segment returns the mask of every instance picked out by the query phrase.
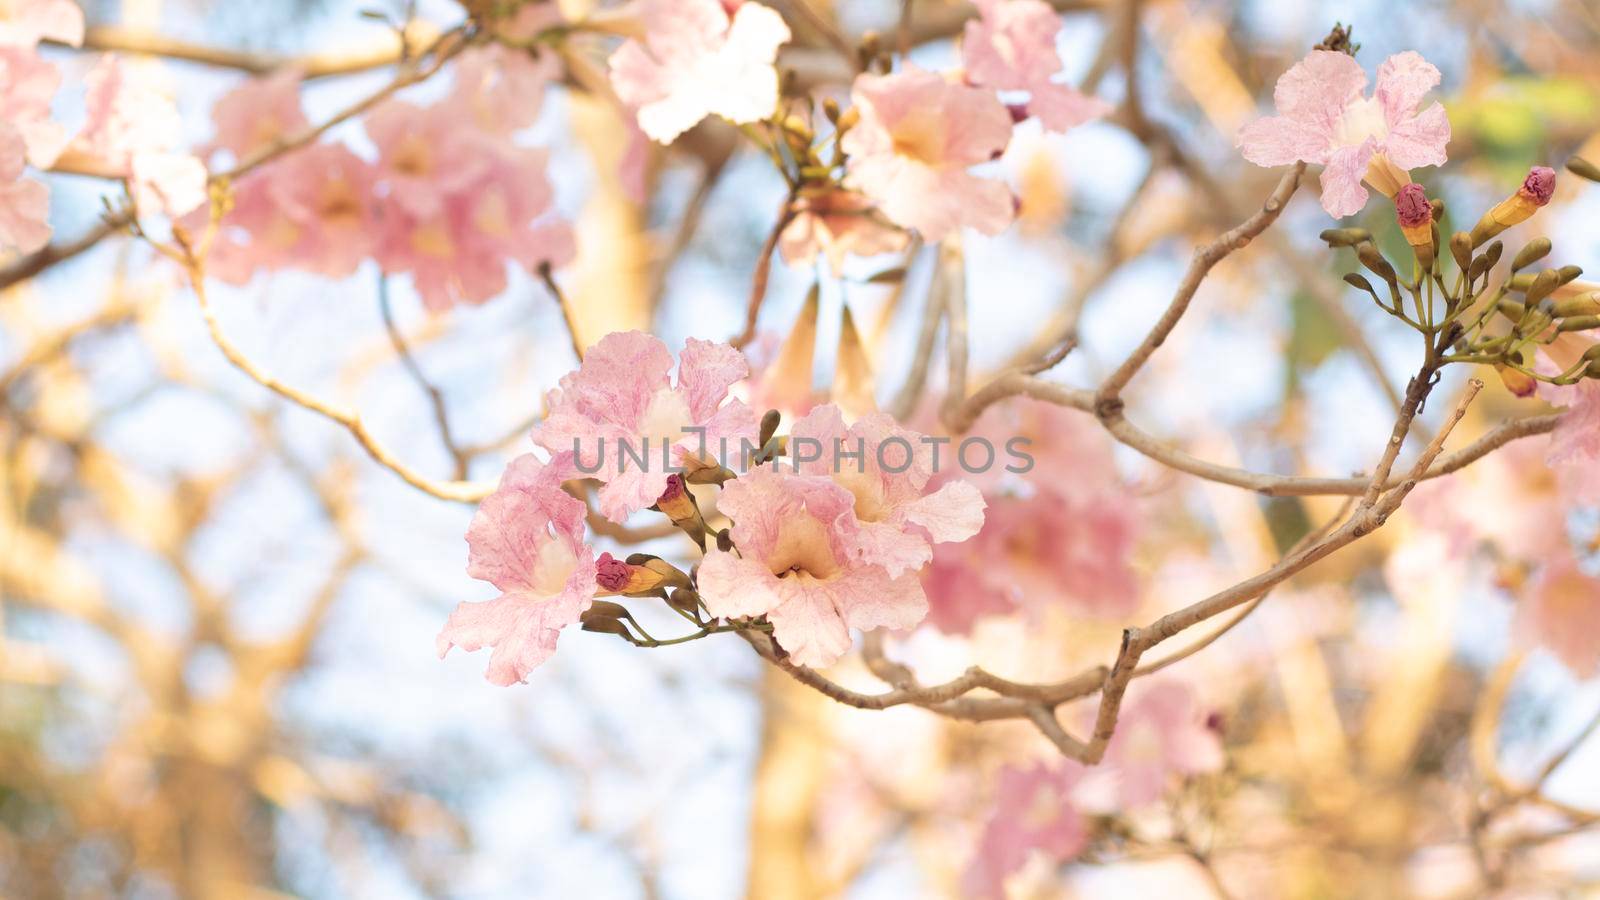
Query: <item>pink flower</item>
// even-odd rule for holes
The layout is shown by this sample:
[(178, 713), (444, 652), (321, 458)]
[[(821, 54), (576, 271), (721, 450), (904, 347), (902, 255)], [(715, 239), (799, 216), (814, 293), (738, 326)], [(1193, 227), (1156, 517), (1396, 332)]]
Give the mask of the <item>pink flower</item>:
[[(382, 209), (383, 232), (377, 256), (385, 272), (411, 272), (416, 288), (430, 309), (441, 310), (455, 303), (481, 303), (501, 293), (507, 284), (506, 264), (513, 261), (532, 271), (546, 261), (555, 267), (569, 261), (575, 252), (570, 228), (546, 215), (552, 209), (553, 193), (546, 175), (548, 154), (545, 150), (518, 147), (502, 141), (460, 143), (458, 151), (477, 154), (461, 168), (478, 172), (473, 180), (459, 183), (454, 175), (444, 179), (453, 189), (442, 192), (440, 184), (396, 184), (392, 168), (387, 173), (389, 190)], [(420, 213), (418, 208), (432, 208), (432, 213)]]
[(364, 127), (379, 151), (378, 169), (388, 188), (389, 205), (416, 219), (430, 220), (443, 215), (447, 199), (458, 196), (480, 181), (494, 160), (493, 150), (499, 144), (477, 128), (469, 108), (463, 104), (445, 101), (424, 108), (405, 101), (391, 100), (381, 105), (365, 118)]
[(778, 47), (790, 38), (789, 28), (775, 11), (755, 3), (739, 3), (732, 12), (720, 0), (640, 0), (644, 38), (626, 40), (609, 59), (611, 83), (621, 101), (638, 109), (639, 127), (657, 142), (667, 144), (708, 115), (717, 115), (737, 124), (758, 121), (772, 114), (778, 101), (778, 82), (774, 65)]
[(25, 143), (20, 133), (8, 124), (0, 123), (0, 249), (13, 249), (21, 253), (31, 253), (47, 243), (52, 232), (48, 223), (49, 203), (49, 189), (38, 181), (23, 178), (26, 156)]
[(730, 533), (738, 552), (709, 551), (698, 569), (697, 586), (709, 612), (719, 617), (768, 617), (774, 637), (796, 665), (823, 667), (837, 660), (852, 645), (848, 629), (909, 629), (920, 622), (928, 612), (924, 594), (914, 574), (892, 578), (883, 568), (858, 562), (855, 546), (858, 526), (852, 511), (855, 500), (851, 493), (826, 478), (780, 473), (764, 466), (726, 484), (718, 508), (736, 522)]
[(998, 775), (994, 810), (984, 826), (974, 858), (970, 861), (962, 879), (962, 890), (965, 896), (981, 898), (1005, 898), (1005, 879), (1025, 865), (1031, 853), (1038, 851), (1054, 862), (1067, 862), (1083, 851), (1088, 841), (1087, 826), (1073, 796), (1085, 772), (1084, 767), (1071, 761), (1048, 766), (1040, 763), (1030, 768), (1006, 768)]
[(81, 9), (71, 0), (9, 0), (0, 4), (0, 46), (32, 49), (43, 39), (55, 40), (75, 47), (81, 45), (84, 31), (84, 17)]
[(1561, 399), (1568, 407), (1551, 436), (1548, 464), (1555, 469), (1559, 478), (1575, 499), (1587, 501), (1600, 500), (1600, 383), (1590, 378), (1564, 390)]
[(441, 658), (455, 645), (471, 652), (486, 646), (494, 647), (486, 677), (492, 683), (503, 686), (526, 681), (528, 674), (554, 652), (561, 629), (577, 621), (596, 593), (596, 565), (591, 547), (583, 542), (586, 504), (562, 491), (560, 481), (573, 475), (570, 455), (559, 456), (546, 466), (531, 455), (520, 456), (508, 466), (496, 491), (482, 502), (466, 534), (469, 547), (468, 575), (492, 583), (502, 595), (486, 602), (463, 602), (453, 611), (436, 641)]
[(249, 79), (226, 93), (212, 106), (212, 117), (216, 133), (212, 147), (229, 150), (238, 161), (282, 139), (291, 136), (307, 128), (309, 124), (302, 110), (300, 95), (301, 72), (294, 69), (283, 69), (265, 77)]
[(1548, 536), (1548, 560), (1529, 585), (1516, 610), (1514, 629), (1520, 639), (1548, 649), (1579, 679), (1588, 678), (1600, 673), (1600, 579), (1581, 570), (1559, 529), (1555, 527)]
[(1013, 123), (1009, 112), (991, 92), (948, 83), (939, 76), (908, 65), (900, 73), (858, 76), (851, 96), (861, 119), (840, 141), (848, 156), (848, 172), (853, 184), (878, 203), (888, 218), (900, 225), (920, 231), (925, 239), (934, 243), (966, 226), (994, 235), (1007, 228), (1014, 215), (1014, 198), (1005, 183), (972, 175), (967, 169), (1001, 155), (1010, 139)]
[(1063, 69), (1056, 47), (1056, 36), (1062, 25), (1061, 17), (1043, 0), (975, 0), (981, 16), (966, 23), (962, 50), (968, 83), (1005, 92), (1026, 91), (1030, 95), (1025, 110), (1038, 118), (1047, 130), (1062, 132), (1111, 111), (1110, 105), (1052, 80)]
[(1379, 68), (1374, 96), (1363, 97), (1367, 77), (1355, 60), (1344, 53), (1315, 50), (1279, 78), (1273, 98), (1279, 115), (1245, 125), (1237, 140), (1247, 161), (1263, 166), (1277, 166), (1299, 161), (1322, 165), (1322, 204), (1331, 216), (1342, 217), (1359, 211), (1369, 195), (1361, 183), (1364, 177), (1392, 196), (1386, 177), (1371, 170), (1387, 162), (1402, 170), (1444, 163), (1451, 129), (1443, 107), (1436, 102), (1419, 113), (1415, 109), (1426, 93), (1440, 82), (1440, 72), (1412, 50), (1389, 57)]
[(836, 275), (841, 271), (845, 255), (869, 256), (899, 250), (905, 246), (907, 235), (876, 216), (871, 200), (856, 191), (831, 189), (806, 193), (798, 202), (800, 210), (781, 233), (779, 247), (783, 259), (791, 265), (807, 265), (819, 255), (823, 255)]
[[(1135, 612), (1140, 598), (1140, 581), (1131, 561), (1143, 520), (1138, 500), (1124, 487), (1113, 458), (1111, 439), (1079, 413), (1029, 400), (992, 409), (969, 436), (985, 438), (1004, 453), (986, 474), (976, 475), (988, 503), (984, 526), (970, 542), (936, 547), (932, 565), (923, 578), (931, 606), (930, 621), (944, 633), (968, 634), (979, 617), (1022, 611), (1033, 614), (1055, 603), (1075, 614), (1113, 621)], [(1029, 466), (1030, 472), (1007, 473), (1005, 468)], [(1034, 459), (1028, 464), (1012, 453), (1024, 451)], [(1061, 472), (1072, 472), (1071, 478), (1050, 477)]]
[(86, 76), (86, 125), (76, 140), (76, 148), (130, 180), (136, 202), (142, 212), (163, 212), (176, 216), (190, 212), (206, 200), (206, 172), (197, 158), (174, 151), (177, 136), (181, 131), (181, 119), (171, 99), (162, 93), (145, 70), (126, 67), (118, 57), (104, 56)]
[(563, 377), (559, 387), (548, 395), (549, 414), (533, 433), (534, 441), (554, 453), (573, 451), (582, 474), (605, 482), (598, 495), (601, 513), (619, 523), (636, 511), (654, 504), (666, 488), (671, 466), (685, 466), (725, 457), (736, 461), (743, 441), (756, 441), (756, 417), (741, 401), (728, 399), (728, 388), (749, 372), (743, 355), (726, 344), (689, 338), (680, 357), (675, 385), (669, 375), (674, 361), (664, 342), (654, 336), (634, 331), (609, 334), (587, 352), (579, 369)]
[(33, 51), (0, 46), (0, 117), (18, 131), (26, 144), (28, 161), (36, 167), (46, 167), (55, 161), (67, 143), (68, 134), (65, 128), (51, 118), (52, 101), (61, 83), (60, 71)]
[[(919, 433), (900, 427), (890, 415), (871, 413), (847, 427), (838, 406), (831, 404), (817, 407), (792, 425), (788, 454), (799, 473), (830, 478), (854, 496), (853, 510), (859, 527), (854, 539), (854, 555), (864, 563), (882, 566), (891, 577), (919, 570), (931, 560), (933, 543), (966, 541), (982, 528), (985, 503), (979, 491), (968, 482), (950, 479), (935, 491), (928, 486), (935, 469), (929, 445)], [(946, 452), (945, 466), (957, 465)]]
[(1132, 614), (1139, 603), (1139, 582), (1129, 560), (1137, 537), (1137, 515), (1126, 494), (1104, 490), (1065, 492), (1043, 490), (1031, 497), (1001, 496), (989, 498), (986, 522), (976, 537), (962, 545), (935, 548), (932, 566), (924, 576), (932, 610), (930, 620), (942, 631), (953, 634), (969, 634), (979, 617), (1021, 611), (1036, 612), (1055, 602), (1076, 614), (1110, 621)]
[(460, 104), (471, 114), (479, 129), (487, 133), (506, 134), (531, 126), (538, 118), (547, 84), (561, 75), (561, 67), (554, 51), (547, 49), (534, 56), (527, 51), (498, 43), (473, 48), (461, 54), (456, 63), (451, 101)]
[(1120, 805), (1129, 808), (1146, 804), (1163, 797), (1172, 775), (1190, 775), (1219, 770), (1224, 762), (1221, 742), (1187, 686), (1178, 681), (1158, 681), (1131, 690), (1123, 705), (1115, 733), (1107, 747), (1105, 762), (1118, 773)]

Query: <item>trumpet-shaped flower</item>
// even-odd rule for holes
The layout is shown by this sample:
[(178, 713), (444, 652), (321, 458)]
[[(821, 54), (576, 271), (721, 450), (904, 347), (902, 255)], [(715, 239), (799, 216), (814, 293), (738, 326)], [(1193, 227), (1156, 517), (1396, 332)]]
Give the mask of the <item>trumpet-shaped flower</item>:
[(1000, 156), (1009, 142), (1013, 125), (1010, 114), (992, 92), (949, 82), (935, 74), (907, 65), (903, 71), (888, 75), (860, 75), (854, 83), (851, 96), (861, 118), (840, 140), (848, 156), (848, 173), (853, 184), (877, 203), (889, 219), (904, 227), (917, 229), (929, 242), (936, 242), (966, 226), (993, 235), (1007, 228), (1016, 213), (1013, 195), (1004, 182), (975, 176), (967, 169)]
[(1600, 382), (1590, 379), (1565, 389), (1559, 402), (1567, 403), (1567, 407), (1551, 436), (1548, 461), (1573, 499), (1592, 502), (1600, 499)]
[(1037, 764), (1029, 768), (1007, 768), (998, 775), (993, 812), (984, 827), (975, 854), (963, 875), (962, 888), (965, 896), (981, 898), (1005, 898), (1005, 878), (1023, 867), (1032, 853), (1040, 852), (1054, 862), (1065, 862), (1077, 856), (1088, 843), (1088, 829), (1075, 794), (1080, 790), (1086, 768), (1072, 761), (1053, 765)]
[(237, 161), (305, 128), (309, 125), (302, 109), (299, 90), (302, 75), (297, 69), (283, 69), (265, 77), (249, 79), (224, 94), (212, 107), (212, 117), (215, 129), (213, 147), (229, 150)]
[(798, 202), (798, 211), (780, 235), (779, 249), (783, 259), (791, 265), (808, 264), (821, 254), (835, 274), (840, 273), (845, 255), (868, 256), (895, 251), (905, 247), (906, 234), (874, 215), (872, 201), (857, 191), (829, 188), (806, 193)]
[(1299, 161), (1322, 165), (1322, 204), (1331, 216), (1342, 217), (1359, 211), (1368, 198), (1363, 179), (1393, 197), (1406, 170), (1444, 163), (1451, 129), (1444, 108), (1436, 102), (1417, 113), (1417, 107), (1425, 94), (1440, 82), (1440, 72), (1413, 50), (1391, 56), (1379, 68), (1374, 96), (1363, 96), (1367, 77), (1355, 59), (1343, 53), (1315, 49), (1280, 78), (1273, 94), (1278, 115), (1251, 122), (1240, 131), (1238, 143), (1246, 159), (1260, 166), (1277, 166)]
[(388, 188), (388, 205), (415, 219), (431, 220), (443, 214), (446, 203), (480, 181), (492, 164), (497, 143), (477, 128), (468, 105), (447, 101), (424, 107), (404, 101), (391, 100), (381, 105), (364, 119), (365, 130), (379, 150), (378, 169)]
[(84, 18), (81, 8), (72, 0), (0, 0), (0, 46), (32, 49), (43, 39), (55, 40), (75, 47), (81, 44), (84, 32)]
[(0, 46), (0, 117), (17, 131), (25, 142), (28, 161), (35, 166), (44, 167), (54, 162), (68, 141), (68, 134), (65, 128), (50, 117), (52, 100), (61, 82), (60, 71), (33, 51)]
[(791, 427), (789, 456), (800, 473), (830, 478), (852, 494), (858, 528), (854, 541), (854, 553), (862, 562), (883, 567), (891, 577), (919, 570), (931, 560), (934, 543), (962, 542), (976, 534), (983, 525), (985, 502), (979, 490), (966, 481), (948, 480), (934, 491), (928, 486), (935, 469), (929, 446), (921, 434), (899, 426), (890, 415), (874, 412), (847, 426), (838, 407), (830, 404), (815, 408)]
[(502, 292), (507, 284), (506, 264), (515, 261), (530, 271), (545, 263), (560, 265), (571, 259), (574, 249), (571, 228), (549, 216), (554, 196), (546, 175), (548, 152), (497, 142), (471, 143), (460, 148), (476, 156), (461, 167), (478, 173), (470, 182), (447, 179), (455, 187), (447, 192), (433, 192), (438, 185), (425, 187), (402, 200), (409, 188), (393, 181), (393, 169), (379, 171), (391, 189), (382, 206), (383, 231), (377, 256), (385, 272), (410, 272), (419, 293), (430, 309), (441, 310), (455, 303), (481, 303)]
[(1030, 95), (1024, 107), (1029, 115), (1037, 117), (1047, 130), (1062, 132), (1109, 112), (1110, 105), (1053, 80), (1063, 67), (1056, 49), (1056, 37), (1062, 26), (1061, 16), (1042, 0), (977, 0), (980, 17), (967, 22), (961, 49), (968, 83), (1005, 92), (1024, 91)]
[(778, 80), (774, 65), (778, 47), (790, 39), (790, 31), (778, 12), (754, 2), (725, 3), (720, 0), (642, 0), (640, 14), (644, 36), (624, 42), (609, 59), (611, 83), (621, 101), (636, 108), (640, 128), (655, 141), (667, 144), (708, 115), (718, 115), (736, 124), (758, 121), (772, 114), (778, 99)]
[(581, 472), (605, 483), (598, 495), (601, 512), (618, 523), (632, 513), (655, 503), (665, 490), (673, 467), (690, 467), (740, 452), (741, 440), (756, 440), (756, 417), (742, 401), (728, 399), (728, 388), (749, 373), (744, 356), (728, 345), (689, 338), (678, 362), (676, 384), (670, 376), (674, 361), (664, 342), (654, 336), (635, 331), (609, 334), (587, 352), (578, 371), (566, 375), (548, 397), (549, 414), (534, 432), (534, 440), (554, 453), (574, 451)]
[(158, 211), (177, 216), (195, 209), (206, 200), (206, 171), (197, 158), (174, 150), (177, 135), (181, 133), (181, 121), (173, 101), (160, 89), (148, 71), (127, 66), (117, 57), (105, 55), (85, 77), (88, 88), (86, 96), (86, 124), (75, 143), (77, 149), (130, 179), (140, 211)]
[(9, 125), (0, 122), (0, 249), (14, 249), (25, 254), (38, 249), (48, 241), (52, 232), (48, 223), (49, 191), (45, 185), (35, 180), (23, 178), (26, 156), (25, 143), (20, 133)]
[(1106, 750), (1106, 764), (1117, 774), (1119, 802), (1127, 808), (1143, 805), (1163, 797), (1173, 775), (1191, 775), (1218, 770), (1224, 762), (1221, 742), (1215, 730), (1211, 728), (1191, 689), (1181, 682), (1165, 680), (1131, 691), (1119, 718), (1117, 729)]
[(478, 128), (487, 133), (505, 134), (529, 127), (535, 122), (541, 109), (546, 86), (560, 75), (560, 64), (554, 52), (547, 49), (535, 57), (526, 51), (499, 44), (491, 44), (465, 51), (455, 64), (455, 80), (451, 98), (469, 111)]
[(1522, 640), (1549, 649), (1577, 678), (1589, 678), (1600, 672), (1600, 579), (1582, 570), (1559, 533), (1551, 539), (1563, 546), (1560, 550), (1547, 554), (1549, 559), (1530, 583), (1517, 608), (1513, 628)]
[(436, 641), (441, 658), (455, 645), (469, 652), (493, 646), (486, 679), (500, 686), (526, 681), (528, 674), (554, 652), (561, 629), (576, 622), (592, 602), (596, 591), (596, 563), (591, 546), (584, 543), (585, 504), (561, 490), (561, 481), (573, 475), (570, 454), (558, 456), (547, 466), (531, 455), (520, 456), (508, 466), (496, 491), (482, 502), (467, 532), (469, 551), (468, 575), (489, 582), (502, 593), (495, 600), (462, 603), (453, 611)]
[(892, 577), (881, 567), (860, 562), (854, 547), (859, 528), (852, 511), (856, 501), (851, 493), (827, 478), (781, 473), (765, 466), (726, 484), (718, 508), (736, 522), (730, 533), (737, 551), (709, 550), (696, 576), (699, 592), (711, 614), (724, 617), (768, 617), (775, 639), (796, 664), (813, 667), (830, 665), (851, 646), (850, 629), (908, 629), (919, 623), (927, 613), (926, 599), (915, 575)]

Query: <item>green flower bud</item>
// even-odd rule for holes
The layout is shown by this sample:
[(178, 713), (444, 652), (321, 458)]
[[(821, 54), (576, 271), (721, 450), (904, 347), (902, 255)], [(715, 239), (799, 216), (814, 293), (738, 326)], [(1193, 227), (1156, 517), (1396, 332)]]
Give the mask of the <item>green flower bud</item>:
[(1551, 251), (1552, 245), (1549, 238), (1540, 236), (1527, 243), (1515, 256), (1512, 263), (1512, 271), (1518, 271), (1541, 259)]

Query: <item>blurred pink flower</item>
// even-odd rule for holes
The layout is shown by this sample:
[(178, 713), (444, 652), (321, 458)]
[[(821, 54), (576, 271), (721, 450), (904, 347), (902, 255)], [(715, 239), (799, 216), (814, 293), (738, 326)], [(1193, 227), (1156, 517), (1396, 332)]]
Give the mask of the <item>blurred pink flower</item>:
[(775, 63), (778, 47), (792, 36), (782, 17), (772, 9), (752, 2), (734, 4), (732, 10), (720, 0), (639, 0), (644, 38), (626, 40), (609, 59), (610, 80), (620, 100), (637, 109), (639, 126), (654, 140), (666, 145), (708, 115), (717, 115), (737, 124), (758, 121), (774, 113), (779, 96)]
[(1072, 796), (1086, 770), (1078, 763), (1067, 761), (1052, 765), (1038, 764), (1030, 768), (1008, 768), (1001, 771), (997, 780), (994, 808), (983, 829), (976, 852), (962, 876), (963, 895), (975, 898), (1005, 898), (1005, 879), (1025, 865), (1031, 852), (1040, 852), (1053, 862), (1067, 862), (1082, 852), (1088, 841), (1087, 825)]
[(869, 256), (895, 251), (905, 247), (907, 235), (875, 215), (872, 201), (862, 194), (851, 190), (831, 188), (805, 195), (798, 201), (799, 211), (781, 233), (779, 248), (782, 258), (791, 265), (810, 264), (819, 254), (824, 256), (835, 276), (840, 273), (845, 255)]
[(68, 132), (63, 126), (51, 119), (51, 104), (61, 82), (60, 70), (30, 50), (0, 46), (0, 119), (12, 126), (22, 137), (26, 145), (28, 161), (34, 166), (45, 167), (54, 162), (68, 141)]
[(1367, 76), (1353, 58), (1343, 53), (1315, 49), (1280, 78), (1273, 94), (1278, 115), (1251, 122), (1242, 129), (1237, 140), (1247, 161), (1270, 167), (1301, 161), (1322, 165), (1322, 206), (1335, 218), (1354, 214), (1365, 204), (1368, 194), (1361, 183), (1375, 163), (1386, 160), (1402, 170), (1444, 163), (1451, 130), (1444, 108), (1437, 101), (1419, 113), (1415, 110), (1425, 94), (1440, 82), (1440, 72), (1413, 50), (1391, 56), (1379, 67), (1375, 93), (1370, 99), (1363, 96)]
[(529, 51), (500, 44), (491, 44), (464, 51), (456, 62), (451, 100), (464, 106), (471, 114), (479, 129), (487, 133), (504, 134), (527, 128), (538, 119), (547, 85), (561, 75), (561, 67), (554, 50), (547, 48), (534, 56)]
[(1131, 614), (1139, 603), (1140, 583), (1131, 561), (1143, 520), (1140, 505), (1123, 483), (1112, 456), (1112, 441), (1093, 422), (1076, 412), (1034, 401), (1014, 401), (987, 413), (968, 436), (984, 438), (999, 450), (1027, 452), (1033, 459), (1029, 473), (1006, 473), (1006, 468), (1028, 465), (1012, 454), (1001, 455), (988, 471), (971, 477), (982, 486), (988, 505), (984, 526), (970, 542), (936, 547), (924, 581), (930, 601), (930, 621), (944, 633), (969, 634), (979, 617), (1023, 611), (1033, 613), (1057, 602), (1074, 614), (1114, 620)]
[(1548, 462), (1574, 501), (1585, 502), (1600, 501), (1600, 382), (1590, 379), (1564, 389), (1559, 401), (1568, 405), (1551, 436)]
[(212, 147), (229, 150), (238, 161), (278, 140), (295, 134), (309, 126), (301, 106), (300, 89), (302, 74), (296, 69), (282, 69), (268, 76), (246, 80), (223, 95), (211, 108), (215, 132)]
[(1513, 627), (1520, 640), (1547, 648), (1580, 680), (1600, 674), (1600, 579), (1583, 571), (1560, 531), (1556, 530), (1549, 538), (1546, 562), (1528, 585), (1517, 606)]
[(23, 178), (26, 157), (25, 142), (20, 133), (8, 124), (0, 121), (0, 248), (29, 254), (47, 243), (52, 232), (48, 223), (49, 190), (42, 182)]
[(1062, 132), (1110, 112), (1111, 105), (1052, 80), (1063, 68), (1056, 47), (1056, 36), (1063, 24), (1060, 15), (1042, 0), (975, 0), (981, 17), (967, 22), (962, 43), (966, 80), (974, 85), (1005, 92), (1024, 91), (1029, 93), (1026, 110), (1048, 130)]
[(858, 531), (851, 493), (826, 478), (777, 472), (771, 467), (761, 467), (726, 484), (718, 508), (735, 521), (731, 534), (737, 553), (711, 549), (699, 567), (697, 585), (709, 611), (719, 617), (767, 616), (775, 638), (796, 664), (812, 667), (829, 666), (851, 646), (850, 629), (910, 629), (927, 615), (926, 599), (914, 574), (891, 578), (883, 568), (855, 561), (854, 544)]
[[(474, 180), (456, 183), (449, 193), (436, 190), (440, 185), (421, 186), (419, 191), (396, 190), (393, 168), (377, 174), (390, 176), (382, 208), (382, 236), (377, 255), (384, 272), (410, 272), (419, 293), (430, 309), (442, 310), (456, 303), (481, 303), (501, 293), (507, 284), (506, 264), (513, 261), (532, 271), (545, 262), (558, 267), (571, 259), (575, 250), (569, 226), (548, 216), (554, 197), (547, 176), (548, 152), (495, 141), (462, 146), (458, 149), (477, 154), (467, 166), (478, 172)], [(433, 208), (430, 214), (418, 213), (418, 207)], [(409, 192), (410, 204), (401, 198)], [(416, 202), (426, 194), (428, 202)]]
[[(744, 356), (728, 345), (690, 338), (680, 356), (675, 385), (669, 375), (674, 365), (671, 353), (659, 338), (637, 331), (610, 333), (587, 352), (579, 369), (563, 377), (558, 388), (548, 394), (549, 415), (533, 430), (534, 441), (554, 453), (574, 452), (582, 473), (605, 482), (598, 495), (601, 512), (614, 521), (623, 522), (631, 513), (654, 504), (666, 488), (669, 475), (663, 456), (675, 467), (693, 463), (704, 455), (737, 460), (742, 440), (756, 440), (756, 417), (742, 401), (728, 399), (728, 388), (748, 374)], [(622, 449), (624, 445), (646, 460), (642, 466)]]
[[(853, 511), (859, 526), (852, 543), (854, 556), (866, 564), (882, 566), (891, 577), (920, 570), (931, 560), (933, 543), (966, 541), (983, 527), (985, 502), (978, 489), (966, 481), (947, 480), (935, 490), (929, 487), (935, 464), (923, 435), (900, 426), (888, 414), (872, 413), (847, 426), (837, 405), (818, 406), (791, 427), (788, 456), (800, 473), (828, 478), (848, 490), (854, 499)], [(957, 465), (946, 451), (944, 466)]]
[(927, 241), (937, 242), (964, 226), (995, 235), (1010, 225), (1016, 209), (1012, 192), (1003, 182), (971, 175), (967, 169), (1000, 156), (1009, 142), (1013, 124), (1010, 114), (991, 92), (947, 82), (938, 75), (907, 65), (902, 71), (888, 75), (860, 75), (853, 84), (852, 98), (861, 119), (840, 141), (848, 157), (848, 173), (853, 184), (878, 203), (888, 218), (900, 225), (918, 230)]
[(387, 185), (387, 205), (419, 220), (432, 220), (444, 215), (447, 200), (478, 184), (495, 160), (495, 152), (501, 143), (477, 128), (470, 107), (447, 100), (425, 107), (392, 99), (379, 106), (364, 119), (365, 130), (379, 150), (378, 173)]
[(173, 101), (159, 89), (147, 69), (125, 65), (118, 57), (106, 55), (86, 74), (86, 122), (73, 147), (129, 179), (141, 212), (164, 212), (177, 217), (203, 204), (207, 196), (205, 167), (196, 157), (174, 151), (182, 123)]
[(483, 500), (467, 532), (469, 551), (468, 575), (493, 584), (502, 594), (489, 602), (462, 602), (451, 614), (436, 641), (441, 658), (455, 645), (469, 652), (493, 646), (486, 680), (502, 686), (526, 681), (528, 674), (554, 652), (561, 629), (576, 622), (591, 604), (596, 591), (596, 565), (591, 547), (584, 543), (585, 504), (561, 490), (561, 481), (573, 476), (570, 455), (559, 455), (547, 466), (531, 455), (520, 456), (508, 466), (495, 492)]
[(81, 45), (84, 31), (84, 17), (81, 9), (71, 0), (9, 0), (0, 4), (0, 46), (32, 49), (43, 39), (55, 40), (75, 47)]
[(1162, 798), (1173, 775), (1190, 775), (1219, 770), (1224, 762), (1221, 739), (1208, 724), (1206, 714), (1198, 705), (1191, 689), (1180, 681), (1163, 680), (1133, 687), (1125, 698), (1115, 732), (1107, 748), (1104, 763), (1118, 774), (1118, 803), (1124, 808), (1137, 807)]

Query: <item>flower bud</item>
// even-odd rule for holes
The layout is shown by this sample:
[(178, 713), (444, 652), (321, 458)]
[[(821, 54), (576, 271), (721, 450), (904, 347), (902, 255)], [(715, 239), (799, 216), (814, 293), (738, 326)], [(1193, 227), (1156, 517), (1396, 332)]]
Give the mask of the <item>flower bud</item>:
[(1504, 248), (1503, 243), (1499, 241), (1495, 241), (1486, 248), (1484, 256), (1487, 261), (1487, 268), (1492, 269), (1500, 260), (1502, 256)]
[(1453, 257), (1462, 273), (1466, 273), (1470, 269), (1472, 261), (1472, 244), (1471, 237), (1465, 232), (1456, 232), (1450, 239), (1449, 246)]
[(660, 588), (665, 580), (662, 575), (645, 566), (631, 564), (615, 558), (608, 552), (604, 552), (596, 561), (597, 570), (596, 579), (600, 595), (619, 595), (636, 596), (650, 594)]
[(1392, 266), (1372, 244), (1366, 243), (1357, 247), (1357, 254), (1358, 258), (1364, 266), (1385, 281), (1392, 285), (1397, 283), (1396, 275)]
[(668, 477), (666, 488), (657, 501), (656, 508), (668, 516), (670, 520), (703, 547), (705, 534), (704, 521), (692, 494), (688, 491), (686, 483), (682, 476), (674, 474)]
[(1433, 207), (1429, 202), (1424, 189), (1420, 184), (1410, 183), (1401, 187), (1394, 197), (1397, 220), (1407, 241), (1412, 248), (1424, 270), (1430, 268), (1434, 257), (1433, 242)]
[(1537, 387), (1537, 382), (1533, 377), (1514, 369), (1498, 364), (1495, 368), (1503, 383), (1509, 391), (1516, 396), (1525, 398), (1533, 395)]
[(1574, 156), (1569, 158), (1565, 167), (1574, 174), (1591, 181), (1600, 182), (1600, 167), (1582, 157)]
[(616, 634), (625, 636), (629, 633), (621, 620), (628, 615), (626, 608), (617, 603), (601, 600), (594, 600), (590, 607), (580, 614), (581, 630), (592, 632)]
[(1556, 315), (1563, 316), (1600, 315), (1600, 291), (1593, 291), (1579, 295), (1558, 300), (1556, 304)]
[(1582, 268), (1575, 265), (1567, 265), (1561, 267), (1556, 270), (1558, 278), (1558, 286), (1565, 285), (1575, 280), (1584, 273)]
[(1560, 283), (1558, 271), (1554, 270), (1544, 270), (1537, 275), (1527, 289), (1524, 302), (1530, 306), (1534, 305), (1551, 293)]
[(1541, 236), (1531, 241), (1522, 248), (1514, 258), (1512, 264), (1512, 270), (1517, 271), (1524, 268), (1541, 259), (1549, 253), (1552, 247), (1551, 241), (1547, 237)]
[(1489, 210), (1473, 229), (1472, 236), (1475, 243), (1480, 244), (1498, 234), (1506, 228), (1523, 222), (1548, 203), (1553, 195), (1555, 180), (1555, 172), (1551, 167), (1537, 166), (1531, 169), (1516, 193), (1505, 199)]
[(1558, 331), (1565, 332), (1580, 332), (1600, 328), (1600, 316), (1594, 315), (1576, 316), (1563, 319), (1558, 325)]
[(1366, 229), (1352, 227), (1346, 228), (1327, 229), (1321, 232), (1319, 237), (1331, 247), (1341, 247), (1354, 246), (1371, 240), (1371, 235)]

